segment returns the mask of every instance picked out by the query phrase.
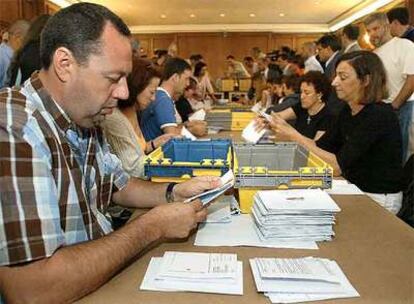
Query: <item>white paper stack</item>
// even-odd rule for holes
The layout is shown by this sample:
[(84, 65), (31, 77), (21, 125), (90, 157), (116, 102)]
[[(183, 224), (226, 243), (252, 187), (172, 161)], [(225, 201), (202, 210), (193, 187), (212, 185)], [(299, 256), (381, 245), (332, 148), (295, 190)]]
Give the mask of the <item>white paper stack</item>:
[(186, 291), (212, 293), (242, 295), (243, 293), (243, 283), (242, 262), (237, 260), (237, 254), (231, 254), (199, 253), (183, 252), (165, 252), (164, 257), (152, 258), (140, 288), (142, 290), (165, 291)]
[(334, 179), (332, 182), (332, 188), (330, 189), (326, 189), (325, 191), (330, 194), (345, 195), (364, 195), (364, 191), (363, 193), (355, 184), (350, 183), (346, 180), (338, 180)]
[(197, 111), (191, 115), (188, 119), (190, 121), (197, 121), (195, 120), (204, 121), (205, 119), (206, 113), (204, 109), (201, 109)]
[(257, 233), (262, 240), (285, 240), (308, 241), (326, 241), (331, 240), (334, 235), (333, 226), (335, 222), (335, 213), (341, 210), (327, 193), (319, 189), (301, 189), (299, 190), (282, 190), (260, 191), (255, 195), (252, 213), (256, 226)]
[(339, 298), (359, 297), (358, 293), (350, 283), (336, 262), (327, 259), (308, 257), (304, 258), (293, 259), (271, 258), (258, 258), (250, 259), (250, 264), (258, 291), (263, 293), (270, 299), (272, 303), (292, 303), (310, 301)]

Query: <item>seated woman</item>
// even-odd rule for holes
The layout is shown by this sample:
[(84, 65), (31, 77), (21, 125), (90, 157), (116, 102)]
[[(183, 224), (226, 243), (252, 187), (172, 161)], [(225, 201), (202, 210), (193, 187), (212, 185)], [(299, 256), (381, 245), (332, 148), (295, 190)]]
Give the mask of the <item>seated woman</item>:
[(147, 107), (154, 100), (155, 92), (160, 80), (160, 73), (153, 67), (149, 61), (138, 58), (133, 59), (133, 68), (131, 73), (128, 78), (129, 99), (118, 102), (118, 108), (114, 110), (112, 114), (107, 116), (105, 120), (101, 123), (104, 133), (109, 143), (113, 150), (113, 153), (117, 155), (121, 161), (125, 171), (132, 176), (144, 178), (144, 159), (145, 155), (157, 148), (174, 136), (169, 134), (165, 134), (147, 143), (143, 136), (139, 125), (137, 113)]
[(386, 77), (383, 64), (376, 54), (368, 51), (358, 51), (344, 54), (339, 60), (336, 66), (336, 76), (332, 83), (339, 98), (346, 102), (337, 119), (336, 124), (332, 124), (321, 138), (315, 141), (302, 135), (290, 126), (283, 120), (276, 117), (270, 126), (278, 134), (282, 134), (304, 146), (328, 163), (334, 169), (334, 175), (341, 175), (354, 184), (385, 208), (395, 214), (400, 210), (402, 197), (401, 186), (402, 169), (401, 158), (401, 135), (397, 117), (390, 105), (381, 102), (386, 96)]
[[(284, 120), (296, 120), (294, 124), (295, 129), (301, 134), (309, 138), (317, 140), (324, 134), (333, 117), (331, 113), (326, 106), (326, 101), (331, 91), (331, 87), (327, 79), (322, 73), (315, 71), (310, 71), (300, 78), (300, 102), (276, 114), (280, 118)], [(278, 109), (277, 106), (272, 109)], [(283, 105), (284, 101), (280, 104)]]
[(216, 102), (216, 98), (214, 95), (214, 90), (210, 80), (207, 68), (207, 64), (201, 61), (195, 64), (194, 73), (193, 75), (197, 82), (198, 91), (200, 94), (201, 101), (205, 102), (206, 100), (210, 100), (214, 103)]

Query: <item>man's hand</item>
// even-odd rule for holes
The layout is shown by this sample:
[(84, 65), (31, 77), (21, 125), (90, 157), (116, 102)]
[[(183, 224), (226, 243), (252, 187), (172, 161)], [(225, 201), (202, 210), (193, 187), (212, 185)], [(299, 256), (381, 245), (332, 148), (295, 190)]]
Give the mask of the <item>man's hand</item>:
[(157, 148), (159, 147), (168, 141), (172, 138), (177, 138), (182, 137), (172, 134), (164, 134), (160, 136), (153, 140), (155, 148)]
[(201, 137), (206, 135), (207, 133), (207, 123), (204, 121), (196, 120), (194, 121), (189, 121), (185, 124), (187, 128), (191, 133), (197, 137)]
[(190, 203), (183, 203), (181, 202), (177, 203), (165, 204), (155, 207), (144, 216), (149, 216), (154, 217), (154, 221), (161, 230), (162, 236), (165, 238), (184, 238), (188, 236), (191, 231), (196, 227), (198, 223), (204, 221), (207, 215), (207, 209), (202, 206), (200, 200), (196, 200)]
[(183, 201), (195, 195), (199, 194), (208, 190), (216, 188), (221, 186), (221, 182), (219, 177), (207, 176), (201, 176), (199, 177), (195, 177), (190, 180), (183, 183), (177, 184), (173, 189), (173, 196), (175, 201)]

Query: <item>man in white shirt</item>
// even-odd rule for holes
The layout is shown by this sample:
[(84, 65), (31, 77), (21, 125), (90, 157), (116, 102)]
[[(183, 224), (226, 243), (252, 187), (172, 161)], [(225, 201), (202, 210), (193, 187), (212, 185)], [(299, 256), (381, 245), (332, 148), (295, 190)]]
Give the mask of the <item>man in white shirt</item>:
[(301, 51), (302, 55), (305, 59), (305, 68), (304, 73), (306, 73), (310, 71), (318, 71), (322, 73), (324, 73), (323, 67), (316, 57), (317, 53), (316, 48), (316, 44), (313, 42), (306, 42), (302, 44)]
[(414, 100), (414, 44), (409, 40), (396, 37), (392, 37), (387, 17), (384, 13), (376, 13), (367, 17), (364, 21), (371, 43), (377, 48), (373, 51), (382, 59), (387, 75), (387, 84), (389, 93), (389, 97), (385, 102), (390, 103), (394, 109), (398, 111), (402, 134), (403, 148), (403, 163), (414, 151), (414, 126), (413, 122)]
[(361, 48), (358, 42), (359, 32), (359, 27), (356, 25), (349, 24), (343, 28), (341, 38), (342, 43), (344, 50), (343, 48), (343, 53), (347, 53), (355, 51), (361, 50)]

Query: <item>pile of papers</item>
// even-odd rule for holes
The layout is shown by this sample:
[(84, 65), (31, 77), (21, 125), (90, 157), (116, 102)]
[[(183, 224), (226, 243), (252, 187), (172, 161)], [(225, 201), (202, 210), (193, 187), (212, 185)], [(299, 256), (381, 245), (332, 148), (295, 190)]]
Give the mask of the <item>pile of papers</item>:
[(140, 288), (141, 290), (164, 291), (185, 291), (239, 295), (243, 295), (243, 283), (242, 262), (237, 260), (237, 254), (231, 254), (199, 253), (183, 252), (165, 252), (164, 257), (156, 257), (152, 258)]
[(331, 240), (334, 235), (333, 226), (335, 222), (335, 213), (340, 211), (340, 209), (327, 193), (319, 189), (301, 189), (297, 190), (282, 190), (260, 191), (255, 195), (252, 213), (256, 226), (257, 233), (262, 240), (285, 240), (308, 241), (326, 241)]
[(325, 191), (330, 194), (345, 195), (364, 195), (364, 191), (363, 193), (355, 184), (350, 183), (346, 180), (340, 180), (334, 179), (332, 182), (332, 188), (330, 189), (326, 189)]
[(199, 120), (200, 121), (204, 121), (206, 116), (206, 113), (204, 109), (201, 109), (197, 111), (191, 115), (188, 119), (190, 121), (195, 121)]
[(258, 258), (250, 259), (250, 264), (258, 291), (263, 292), (270, 299), (272, 303), (291, 303), (340, 298), (359, 297), (358, 293), (350, 283), (336, 262), (327, 259), (307, 257), (305, 258), (292, 259), (272, 258)]

